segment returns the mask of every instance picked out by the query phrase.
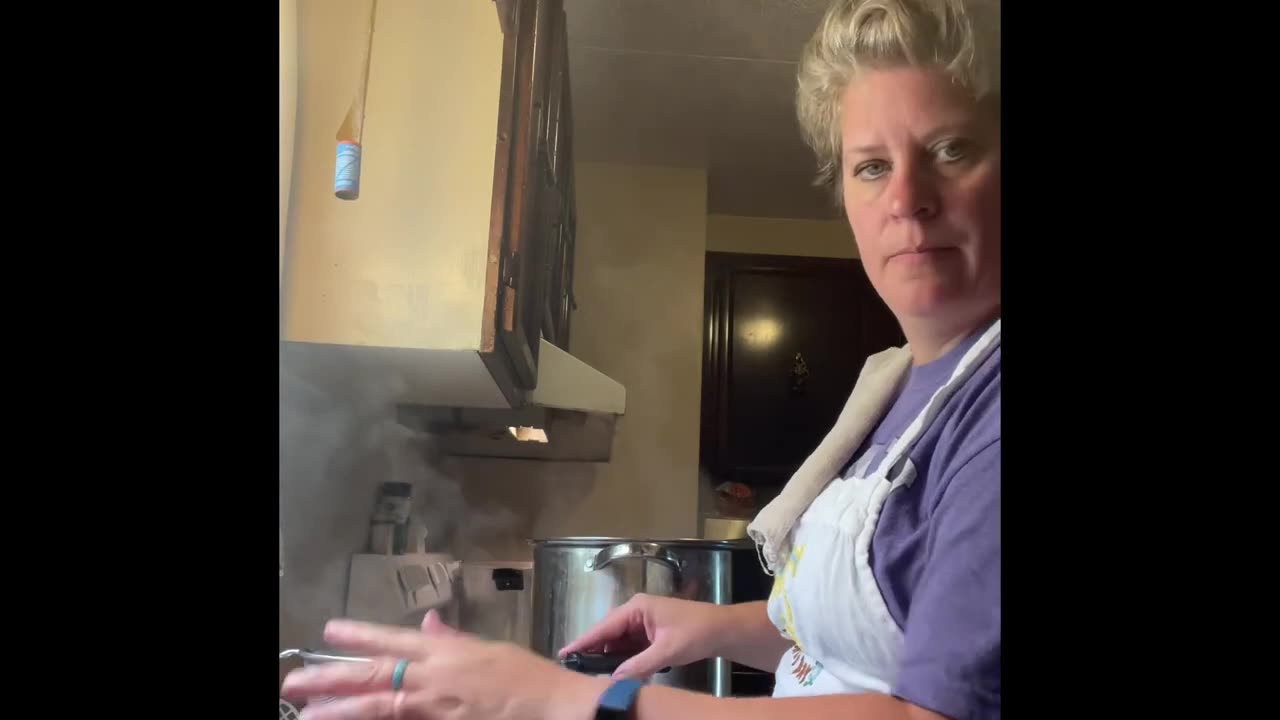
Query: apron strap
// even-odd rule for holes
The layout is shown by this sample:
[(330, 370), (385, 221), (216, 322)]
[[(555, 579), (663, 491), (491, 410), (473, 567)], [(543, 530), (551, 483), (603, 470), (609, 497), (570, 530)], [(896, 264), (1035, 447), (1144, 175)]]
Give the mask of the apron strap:
[(946, 383), (934, 392), (926, 406), (891, 447), (879, 464), (873, 476), (879, 475), (887, 479), (899, 461), (904, 458), (919, 439), (926, 428), (930, 426), (955, 391), (959, 389), (1000, 344), (1001, 320), (997, 319), (994, 323), (963, 356)]

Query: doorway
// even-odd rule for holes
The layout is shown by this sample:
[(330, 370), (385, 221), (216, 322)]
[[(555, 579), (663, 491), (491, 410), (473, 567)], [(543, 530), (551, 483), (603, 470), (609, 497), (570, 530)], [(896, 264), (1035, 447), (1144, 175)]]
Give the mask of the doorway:
[[(704, 335), (700, 453), (703, 481), (711, 485), (709, 496), (704, 488), (699, 497), (715, 499), (715, 489), (729, 482), (751, 492), (743, 510), (750, 515), (772, 499), (835, 423), (868, 356), (906, 341), (897, 322), (871, 286), (859, 259), (707, 252), (705, 264)], [(714, 507), (702, 507), (702, 516), (723, 515)]]

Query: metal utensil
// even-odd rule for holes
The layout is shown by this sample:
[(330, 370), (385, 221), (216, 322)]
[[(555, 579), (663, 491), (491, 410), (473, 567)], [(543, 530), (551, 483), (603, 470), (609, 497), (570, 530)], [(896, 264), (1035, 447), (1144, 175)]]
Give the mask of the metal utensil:
[[(335, 662), (371, 662), (371, 658), (312, 651), (307, 649), (289, 649), (280, 653), (280, 660), (297, 657), (302, 659), (304, 665), (310, 665), (325, 664)], [(332, 702), (335, 698), (327, 697), (308, 698), (308, 704), (316, 705)], [(281, 720), (285, 720), (287, 703), (282, 700), (281, 711)]]
[(371, 662), (370, 658), (358, 656), (342, 655), (320, 652), (304, 649), (290, 649), (280, 653), (280, 660), (296, 657), (301, 658), (305, 665), (320, 664), (332, 662)]

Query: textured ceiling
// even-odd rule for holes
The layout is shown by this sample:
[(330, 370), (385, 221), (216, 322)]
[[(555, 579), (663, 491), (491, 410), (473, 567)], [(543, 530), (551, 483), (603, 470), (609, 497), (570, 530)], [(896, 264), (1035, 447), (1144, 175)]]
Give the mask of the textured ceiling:
[(795, 63), (805, 42), (817, 25), (828, 0), (565, 0), (570, 46), (570, 71), (574, 104), (575, 154), (587, 161), (668, 165), (708, 169), (708, 209), (713, 213), (768, 217), (839, 218), (825, 192), (812, 187), (815, 162), (800, 138), (794, 114)]

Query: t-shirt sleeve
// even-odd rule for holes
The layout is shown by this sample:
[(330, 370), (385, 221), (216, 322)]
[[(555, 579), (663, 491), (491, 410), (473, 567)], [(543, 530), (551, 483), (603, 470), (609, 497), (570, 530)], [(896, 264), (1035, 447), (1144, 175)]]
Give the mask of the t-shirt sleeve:
[(893, 692), (897, 697), (955, 720), (999, 720), (1001, 713), (1001, 633), (1000, 444), (998, 439), (956, 469), (931, 517), (926, 561), (907, 618), (898, 680)]

